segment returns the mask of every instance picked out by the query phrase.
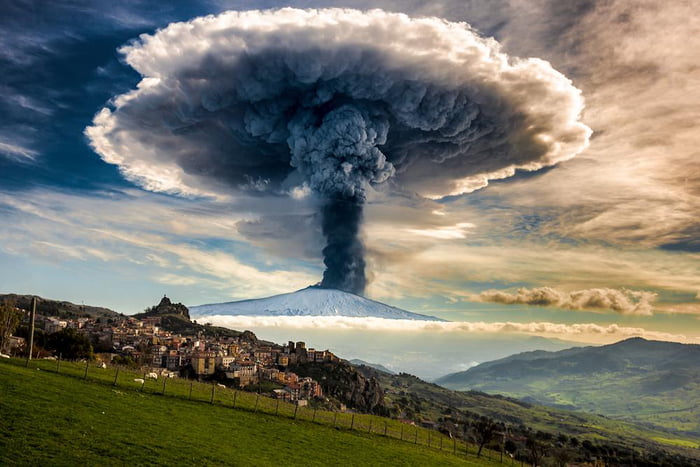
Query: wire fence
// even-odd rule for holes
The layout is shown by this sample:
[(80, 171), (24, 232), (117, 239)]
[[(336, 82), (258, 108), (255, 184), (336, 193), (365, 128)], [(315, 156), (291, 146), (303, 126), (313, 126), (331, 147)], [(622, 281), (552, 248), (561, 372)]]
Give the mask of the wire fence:
[[(104, 365), (89, 361), (83, 362), (43, 359), (38, 359), (30, 361), (30, 367), (43, 371), (48, 371), (62, 375), (115, 387), (126, 390), (161, 396), (177, 398), (199, 403), (203, 403), (270, 415), (342, 429), (382, 436), (461, 456), (477, 456), (477, 446), (453, 435), (445, 434), (439, 431), (410, 424), (394, 419), (373, 415), (350, 412), (336, 412), (299, 405), (265, 395), (231, 388), (215, 383), (209, 383), (175, 377), (156, 375), (149, 371), (143, 372), (127, 367), (116, 365)], [(515, 461), (502, 453), (484, 447), (480, 455), (484, 458), (513, 464)], [(25, 361), (18, 359), (3, 360), (16, 365), (25, 365)]]

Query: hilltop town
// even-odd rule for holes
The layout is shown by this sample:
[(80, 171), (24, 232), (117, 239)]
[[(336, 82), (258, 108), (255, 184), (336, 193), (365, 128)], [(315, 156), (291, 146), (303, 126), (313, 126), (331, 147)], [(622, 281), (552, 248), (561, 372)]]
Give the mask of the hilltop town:
[[(263, 385), (273, 397), (305, 405), (309, 400), (322, 397), (324, 393), (320, 383), (309, 376), (301, 377), (288, 368), (292, 366), (309, 363), (340, 362), (331, 351), (308, 348), (304, 342), (289, 342), (283, 345), (259, 340), (251, 331), (239, 332), (191, 322), (187, 307), (180, 303), (173, 303), (165, 295), (158, 305), (146, 309), (144, 313), (132, 316), (104, 313), (100, 316), (80, 316), (80, 309), (65, 313), (56, 313), (52, 306), (49, 312), (36, 312), (35, 327), (47, 335), (70, 329), (85, 337), (93, 344), (97, 358), (109, 363), (119, 363), (142, 368), (146, 374), (154, 374), (160, 377), (182, 377), (216, 381), (229, 386), (261, 391)], [(27, 341), (22, 337), (11, 337), (8, 351), (17, 354), (26, 351)], [(35, 354), (47, 351), (35, 347)], [(25, 322), (30, 314), (24, 309)]]

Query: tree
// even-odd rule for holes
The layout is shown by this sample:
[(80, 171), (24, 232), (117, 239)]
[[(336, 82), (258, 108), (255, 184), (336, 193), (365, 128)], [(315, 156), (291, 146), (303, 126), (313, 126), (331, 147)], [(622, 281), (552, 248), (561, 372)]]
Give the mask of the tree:
[(137, 368), (138, 366), (136, 362), (129, 356), (125, 356), (115, 355), (112, 359), (112, 363), (116, 365), (121, 365), (133, 368)]
[(4, 302), (0, 304), (0, 353), (4, 353), (9, 342), (9, 338), (17, 328), (22, 318), (22, 312), (16, 308), (12, 302)]
[(113, 343), (112, 339), (110, 335), (104, 335), (94, 334), (91, 338), (91, 342), (93, 346), (93, 351), (99, 353), (110, 353), (114, 351)]
[(537, 437), (531, 434), (527, 437), (525, 445), (527, 456), (529, 461), (533, 467), (536, 467), (540, 465), (542, 460), (545, 456), (547, 452), (547, 447), (544, 443), (537, 439)]
[(495, 437), (499, 428), (498, 424), (488, 417), (483, 416), (471, 424), (471, 431), (472, 437), (478, 446), (477, 457), (480, 457), (483, 447)]
[(575, 453), (570, 449), (565, 446), (559, 446), (561, 447), (554, 448), (551, 453), (558, 467), (566, 467), (575, 457)]
[(47, 345), (48, 348), (62, 355), (62, 358), (69, 359), (80, 359), (84, 358), (93, 359), (93, 348), (88, 338), (84, 335), (72, 328), (67, 328), (49, 335)]
[(518, 449), (518, 445), (512, 440), (511, 439), (507, 439), (504, 446), (505, 451), (511, 455), (515, 455)]

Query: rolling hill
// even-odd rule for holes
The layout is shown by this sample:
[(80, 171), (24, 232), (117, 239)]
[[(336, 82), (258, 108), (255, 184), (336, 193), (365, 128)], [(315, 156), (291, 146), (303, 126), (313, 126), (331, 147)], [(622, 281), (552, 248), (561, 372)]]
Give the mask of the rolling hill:
[(519, 398), (525, 401), (604, 415), (699, 436), (700, 433), (700, 345), (695, 345), (645, 340), (641, 338), (633, 338), (613, 344), (597, 347), (574, 348), (556, 352), (535, 351), (515, 355), (479, 365), (466, 371), (452, 374), (439, 378), (436, 382), (444, 387), (457, 390), (476, 390)]
[(593, 454), (599, 456), (604, 452), (632, 453), (632, 458), (645, 454), (654, 460), (648, 464), (671, 465), (674, 454), (681, 456), (680, 465), (696, 465), (700, 456), (700, 436), (669, 429), (613, 419), (602, 415), (578, 412), (519, 400), (509, 397), (476, 391), (454, 391), (405, 373), (392, 375), (361, 365), (360, 370), (376, 378), (385, 390), (385, 401), (388, 406), (400, 407), (403, 413), (417, 419), (435, 421), (452, 420), (462, 427), (466, 421), (483, 415), (508, 426), (511, 430), (532, 433), (541, 432), (582, 442), (584, 447), (594, 445)]
[[(66, 301), (55, 300), (38, 297), (37, 312), (46, 316), (54, 316), (62, 318), (75, 318), (88, 316), (94, 318), (114, 318), (122, 315), (110, 309), (104, 307), (84, 305), (79, 305)], [(9, 302), (22, 309), (27, 310), (31, 310), (31, 303), (33, 295), (12, 294), (0, 294), (0, 302)]]
[(115, 387), (112, 382), (112, 373), (91, 376), (84, 380), (80, 368), (86, 365), (66, 362), (59, 375), (55, 371), (55, 362), (38, 359), (27, 369), (23, 363), (1, 360), (0, 368), (0, 465), (267, 465), (292, 464), (325, 466), (330, 465), (399, 465), (452, 465), (458, 466), (499, 465), (496, 461), (454, 454), (447, 442), (442, 450), (434, 442), (430, 448), (423, 439), (417, 443), (385, 435), (379, 423), (369, 427), (349, 429), (350, 415), (344, 413), (342, 422), (333, 418), (322, 420), (320, 410), (315, 423), (310, 418), (311, 410), (306, 410), (308, 416), (291, 418), (290, 405), (285, 403), (287, 414), (278, 413), (270, 398), (264, 414), (254, 394), (248, 394), (248, 403), (255, 401), (256, 406), (243, 407), (244, 393), (239, 394), (238, 408), (233, 409), (230, 391), (219, 390), (221, 397), (214, 399), (211, 385), (196, 383), (195, 395), (186, 396), (190, 383), (175, 380), (168, 382), (170, 393), (177, 391), (178, 381), (184, 393), (167, 396), (160, 393), (163, 387), (159, 382), (144, 390), (124, 376)]

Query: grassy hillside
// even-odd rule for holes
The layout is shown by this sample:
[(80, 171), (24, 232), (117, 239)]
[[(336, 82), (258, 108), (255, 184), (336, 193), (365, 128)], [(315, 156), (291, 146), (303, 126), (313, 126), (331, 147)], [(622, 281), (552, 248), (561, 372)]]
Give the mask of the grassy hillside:
[(373, 375), (379, 379), (382, 386), (389, 389), (385, 395), (388, 406), (395, 404), (413, 413), (415, 418), (434, 420), (449, 418), (460, 419), (467, 415), (486, 416), (514, 427), (524, 425), (534, 430), (540, 430), (554, 435), (561, 434), (576, 438), (580, 441), (587, 440), (597, 445), (615, 446), (633, 450), (639, 453), (643, 451), (650, 453), (662, 450), (690, 458), (700, 459), (700, 437), (613, 419), (604, 416), (564, 410), (474, 391), (464, 392), (453, 391), (432, 383), (428, 383), (414, 376), (405, 374), (394, 375), (373, 371)]
[[(312, 465), (496, 465), (491, 461), (452, 454), (451, 445), (442, 451), (436, 447), (422, 446), (374, 433), (355, 431), (329, 426), (321, 420), (314, 423), (305, 418), (311, 415), (310, 409), (294, 420), (286, 403), (277, 417), (272, 412), (271, 399), (252, 410), (252, 394), (239, 393), (238, 409), (231, 409), (233, 391), (182, 381), (167, 381), (166, 396), (160, 394), (162, 382), (149, 381), (143, 388), (130, 375), (89, 367), (88, 379), (83, 381), (84, 365), (62, 363), (61, 374), (55, 373), (57, 362), (35, 361), (26, 369), (19, 362), (2, 359), (0, 366), (0, 464), (19, 465), (135, 464), (182, 465), (274, 465), (283, 463)], [(374, 416), (375, 428), (385, 429)], [(333, 425), (344, 426), (344, 421), (334, 421)], [(208, 403), (214, 389), (214, 404)], [(188, 390), (194, 387), (194, 394), (188, 397)], [(116, 375), (117, 387), (111, 386)]]
[(556, 352), (530, 352), (483, 364), (469, 370), (441, 378), (438, 383), (448, 388), (462, 390), (476, 390), (506, 395), (537, 403), (593, 413), (599, 413), (615, 418), (680, 432), (696, 439), (700, 437), (700, 346), (651, 341), (635, 338), (607, 346), (579, 348)]

